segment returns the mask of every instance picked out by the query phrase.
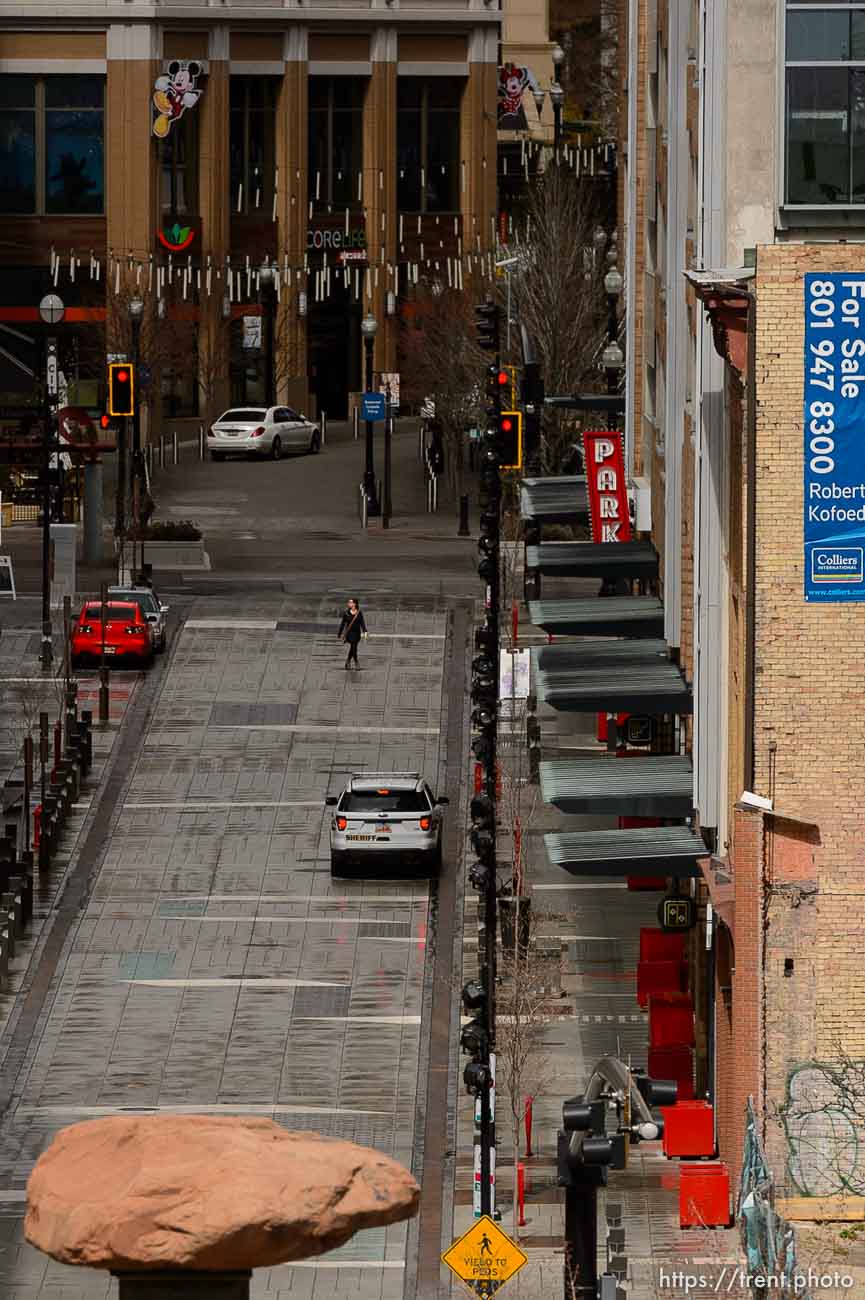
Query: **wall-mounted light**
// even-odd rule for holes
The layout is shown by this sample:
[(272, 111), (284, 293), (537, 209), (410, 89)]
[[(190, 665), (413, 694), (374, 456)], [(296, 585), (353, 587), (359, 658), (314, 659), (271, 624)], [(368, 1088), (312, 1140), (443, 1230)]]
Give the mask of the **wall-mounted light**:
[(307, 314), (307, 305), (308, 301), (306, 292), (302, 290), (298, 292), (297, 301), (297, 314), (299, 318), (304, 318)]

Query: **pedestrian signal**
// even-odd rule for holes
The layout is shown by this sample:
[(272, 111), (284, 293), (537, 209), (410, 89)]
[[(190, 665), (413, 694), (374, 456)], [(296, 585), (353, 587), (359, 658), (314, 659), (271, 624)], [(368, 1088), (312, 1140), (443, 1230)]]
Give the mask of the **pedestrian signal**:
[(131, 416), (134, 412), (134, 367), (127, 363), (110, 363), (109, 368), (109, 392), (108, 409), (111, 416)]

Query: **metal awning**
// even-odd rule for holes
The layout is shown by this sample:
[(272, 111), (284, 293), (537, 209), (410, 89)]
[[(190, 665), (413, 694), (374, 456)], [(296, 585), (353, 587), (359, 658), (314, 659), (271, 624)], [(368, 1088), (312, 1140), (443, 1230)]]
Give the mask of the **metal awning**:
[(541, 600), (528, 602), (529, 622), (553, 635), (584, 636), (620, 636), (632, 638), (657, 637), (663, 635), (664, 625), (663, 604), (657, 597), (593, 597), (565, 600)]
[(582, 670), (565, 673), (537, 671), (536, 698), (558, 711), (569, 712), (624, 712), (649, 715), (674, 714), (690, 714), (693, 709), (692, 692), (679, 669), (669, 661), (660, 661), (656, 664), (627, 662), (600, 664), (596, 661)]
[(650, 578), (658, 576), (659, 564), (658, 554), (651, 542), (635, 541), (618, 543), (548, 542), (525, 547), (525, 569), (539, 571), (542, 575), (562, 577), (639, 578)]
[(690, 756), (646, 755), (624, 758), (601, 755), (558, 761), (541, 761), (540, 766), (540, 783), (543, 800), (567, 814), (585, 814), (657, 817), (687, 817), (693, 812), (693, 770)]
[(616, 667), (620, 665), (645, 665), (649, 668), (670, 663), (668, 645), (664, 639), (647, 638), (643, 639), (587, 639), (575, 642), (563, 642), (530, 648), (532, 672), (537, 676), (542, 674), (549, 678), (556, 676), (572, 676), (592, 667)]
[(551, 864), (577, 876), (655, 876), (700, 877), (699, 859), (709, 858), (709, 854), (701, 838), (690, 828), (683, 826), (566, 833), (549, 833), (544, 836), (546, 851)]
[(561, 476), (523, 479), (521, 486), (521, 515), (524, 520), (533, 520), (543, 523), (567, 523), (573, 521), (585, 522), (588, 518), (586, 476)]

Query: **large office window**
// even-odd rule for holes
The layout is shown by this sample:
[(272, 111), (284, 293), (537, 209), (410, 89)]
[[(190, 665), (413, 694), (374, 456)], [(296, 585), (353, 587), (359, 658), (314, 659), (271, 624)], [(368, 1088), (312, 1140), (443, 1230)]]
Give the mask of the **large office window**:
[(309, 198), (317, 211), (362, 207), (363, 200), (361, 178), (363, 163), (363, 106), (366, 84), (365, 79), (350, 77), (313, 77), (308, 78), (308, 174)]
[(97, 215), (104, 211), (104, 79), (92, 76), (65, 75), (38, 77), (14, 74), (0, 76), (0, 211), (9, 214)]
[(786, 136), (785, 201), (788, 205), (823, 206), (865, 204), (865, 5), (854, 9), (842, 2), (806, 6), (789, 0), (786, 9)]
[(397, 196), (399, 210), (406, 212), (456, 212), (459, 208), (460, 148), (460, 110), (463, 82), (450, 78), (429, 78), (401, 77), (398, 82), (397, 151)]
[(232, 213), (258, 213), (270, 220), (272, 214), (275, 170), (276, 79), (267, 77), (232, 77), (230, 85), (230, 201)]
[(162, 182), (161, 193), (161, 204), (163, 212), (171, 216), (196, 215), (198, 208), (198, 112), (194, 110), (186, 113), (173, 123), (168, 135), (158, 142)]

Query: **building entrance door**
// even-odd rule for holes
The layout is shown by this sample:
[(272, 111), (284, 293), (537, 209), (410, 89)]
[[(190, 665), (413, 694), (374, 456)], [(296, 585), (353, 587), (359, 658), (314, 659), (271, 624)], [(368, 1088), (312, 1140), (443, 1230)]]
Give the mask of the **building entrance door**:
[(344, 286), (333, 284), (329, 300), (309, 305), (309, 358), (310, 388), (315, 397), (318, 412), (326, 411), (329, 417), (342, 420), (348, 418), (348, 392), (359, 391), (361, 385), (360, 362), (360, 324), (361, 314), (359, 305), (351, 300)]

